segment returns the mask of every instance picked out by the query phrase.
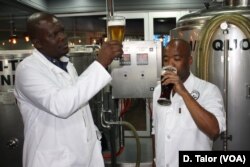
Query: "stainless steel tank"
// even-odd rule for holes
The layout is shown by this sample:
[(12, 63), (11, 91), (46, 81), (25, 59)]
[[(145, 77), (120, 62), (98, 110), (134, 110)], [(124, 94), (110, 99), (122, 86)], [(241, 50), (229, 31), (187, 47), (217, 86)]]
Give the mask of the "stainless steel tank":
[(248, 72), (250, 68), (250, 11), (249, 0), (225, 0), (221, 6), (212, 6), (187, 15), (180, 18), (177, 24), (177, 27), (171, 31), (171, 38), (182, 38), (190, 42), (192, 50), (192, 54), (194, 61), (191, 71), (200, 77), (217, 85), (220, 89), (224, 97), (224, 101), (227, 114), (227, 130), (222, 137), (223, 138), (216, 141), (214, 149), (235, 150), (250, 150), (250, 136), (248, 135), (250, 128), (250, 116), (249, 112), (250, 104), (250, 76)]
[(9, 166), (22, 167), (22, 157), (23, 135), (23, 127), (22, 118), (18, 108), (15, 102), (15, 98), (13, 93), (15, 78), (15, 72), (17, 64), (32, 53), (30, 50), (21, 50), (19, 51), (0, 51), (0, 151), (1, 155), (0, 162), (0, 166)]

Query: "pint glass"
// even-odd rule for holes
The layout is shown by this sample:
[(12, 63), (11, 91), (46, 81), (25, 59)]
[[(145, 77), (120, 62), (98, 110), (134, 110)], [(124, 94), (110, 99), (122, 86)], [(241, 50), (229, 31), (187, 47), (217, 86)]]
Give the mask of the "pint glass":
[(125, 24), (126, 22), (125, 17), (121, 16), (109, 16), (107, 19), (107, 34), (109, 42), (111, 40), (116, 40), (120, 42), (122, 42), (124, 38), (125, 30)]
[[(171, 99), (170, 101), (171, 92), (173, 88), (174, 84), (163, 85), (161, 82), (161, 91), (160, 98), (156, 101), (161, 105), (162, 105), (166, 106), (171, 105)], [(174, 67), (170, 66), (166, 66), (162, 68), (161, 80), (162, 78), (164, 73), (167, 72), (172, 72), (177, 73), (177, 69)]]

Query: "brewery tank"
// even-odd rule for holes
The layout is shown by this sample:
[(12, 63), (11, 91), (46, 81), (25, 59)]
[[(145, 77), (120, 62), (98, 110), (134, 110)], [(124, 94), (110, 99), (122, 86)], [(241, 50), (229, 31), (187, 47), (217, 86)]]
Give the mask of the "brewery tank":
[(221, 91), (224, 98), (224, 102), (227, 115), (227, 131), (215, 142), (214, 149), (233, 150), (249, 150), (250, 146), (248, 133), (250, 129), (250, 116), (249, 112), (250, 104), (250, 76), (248, 72), (250, 69), (250, 13), (250, 4), (249, 0), (225, 0), (219, 5), (204, 8), (194, 13), (191, 13), (180, 18), (175, 29), (171, 30), (171, 38), (181, 38), (189, 41), (192, 50), (193, 62), (191, 69), (194, 74), (217, 85)]

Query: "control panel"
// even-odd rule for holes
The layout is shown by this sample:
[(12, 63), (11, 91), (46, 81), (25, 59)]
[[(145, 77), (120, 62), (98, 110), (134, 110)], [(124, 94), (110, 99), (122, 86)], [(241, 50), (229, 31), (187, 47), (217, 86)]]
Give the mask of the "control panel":
[(154, 88), (156, 85), (160, 75), (161, 64), (162, 58), (162, 46), (161, 42), (157, 41), (124, 41), (123, 44), (123, 49), (124, 53), (120, 59), (114, 60), (110, 66), (112, 78), (112, 98), (151, 98)]

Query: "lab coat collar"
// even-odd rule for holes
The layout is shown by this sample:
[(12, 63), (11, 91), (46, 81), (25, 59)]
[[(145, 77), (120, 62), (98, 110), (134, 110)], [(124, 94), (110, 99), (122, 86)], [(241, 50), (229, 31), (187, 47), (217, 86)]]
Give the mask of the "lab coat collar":
[[(36, 49), (33, 50), (33, 55), (37, 58), (49, 68), (55, 72), (58, 73), (65, 73), (65, 71), (59, 67), (58, 67), (51, 62), (40, 52)], [(69, 62), (69, 58), (65, 56), (63, 56), (59, 59), (64, 62)]]

